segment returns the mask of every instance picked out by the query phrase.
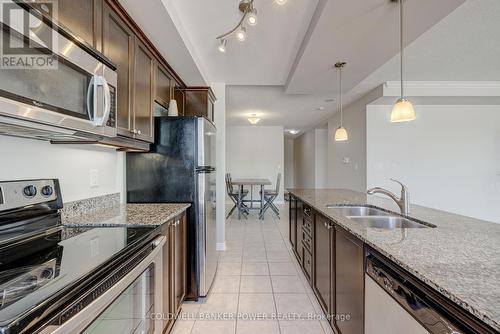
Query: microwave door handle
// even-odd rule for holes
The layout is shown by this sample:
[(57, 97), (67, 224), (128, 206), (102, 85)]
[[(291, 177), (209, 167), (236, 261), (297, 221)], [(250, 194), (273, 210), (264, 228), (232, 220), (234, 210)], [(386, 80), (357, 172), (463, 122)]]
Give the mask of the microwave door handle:
[(110, 88), (108, 83), (104, 77), (101, 77), (102, 83), (104, 90), (104, 112), (100, 126), (105, 126), (107, 122), (110, 115), (111, 109), (111, 99)]
[[(110, 89), (109, 85), (106, 80), (103, 76), (94, 76), (95, 80), (93, 81), (95, 82), (94, 89), (95, 89), (99, 86), (103, 86), (104, 96), (103, 106), (104, 108), (103, 115), (99, 117), (94, 115), (93, 121), (93, 125), (97, 127), (101, 127), (105, 126), (110, 114), (111, 108), (111, 100)], [(94, 90), (94, 105), (97, 106), (97, 99), (98, 97)]]
[(96, 96), (96, 77), (94, 74), (91, 79), (88, 86), (87, 93), (87, 112), (89, 119), (93, 124), (94, 122), (95, 116), (94, 114), (96, 110), (97, 105), (95, 104), (97, 103)]

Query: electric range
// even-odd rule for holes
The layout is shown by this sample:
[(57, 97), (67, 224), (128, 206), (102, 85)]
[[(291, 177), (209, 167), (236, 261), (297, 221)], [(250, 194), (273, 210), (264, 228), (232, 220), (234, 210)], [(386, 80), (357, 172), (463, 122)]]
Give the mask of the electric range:
[[(62, 226), (59, 212), (62, 207), (61, 190), (57, 179), (0, 182), (0, 333), (34, 333), (44, 326), (64, 323), (73, 315), (93, 302), (127, 274), (127, 270), (123, 270), (123, 264), (140, 251), (146, 249), (144, 256), (135, 262), (145, 258), (152, 248), (148, 246), (155, 235), (155, 227), (117, 227), (95, 228), (74, 228)], [(88, 294), (93, 297), (82, 301), (80, 297)], [(70, 313), (62, 310), (69, 309)]]

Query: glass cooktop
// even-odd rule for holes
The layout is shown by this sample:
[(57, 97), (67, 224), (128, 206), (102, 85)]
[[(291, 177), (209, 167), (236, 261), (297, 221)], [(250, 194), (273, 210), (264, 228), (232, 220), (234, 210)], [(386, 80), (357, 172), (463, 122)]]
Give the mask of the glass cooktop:
[(52, 300), (57, 300), (63, 292), (66, 296), (75, 292), (71, 290), (87, 278), (105, 268), (110, 262), (123, 256), (131, 249), (150, 238), (154, 226), (139, 227), (76, 228), (63, 227), (53, 230), (50, 234), (39, 236), (7, 246), (0, 246), (0, 332), (8, 328), (20, 319), (43, 314), (43, 305), (50, 305)]

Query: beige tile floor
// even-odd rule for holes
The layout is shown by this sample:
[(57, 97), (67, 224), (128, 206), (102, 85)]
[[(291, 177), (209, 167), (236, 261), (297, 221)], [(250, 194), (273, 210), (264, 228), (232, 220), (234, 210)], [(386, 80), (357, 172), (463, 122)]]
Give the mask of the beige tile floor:
[[(218, 270), (213, 287), (207, 298), (195, 303), (187, 302), (183, 304), (181, 319), (177, 320), (172, 333), (179, 334), (195, 333), (212, 334), (274, 334), (278, 333), (287, 334), (300, 333), (317, 334), (328, 334), (333, 333), (326, 320), (309, 320), (310, 315), (324, 315), (312, 291), (293, 254), (288, 241), (288, 207), (280, 206), (281, 220), (268, 211), (264, 221), (259, 221), (257, 214), (252, 213), (248, 219), (237, 220), (236, 213), (226, 221), (226, 251), (220, 253)], [(281, 314), (288, 315), (288, 319), (278, 318)]]

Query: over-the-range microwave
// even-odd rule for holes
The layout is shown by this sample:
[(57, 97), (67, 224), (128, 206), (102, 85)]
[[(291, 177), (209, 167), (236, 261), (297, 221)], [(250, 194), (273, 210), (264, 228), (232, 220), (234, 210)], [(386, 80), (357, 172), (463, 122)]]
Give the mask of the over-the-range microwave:
[(117, 74), (113, 65), (103, 57), (96, 56), (83, 47), (79, 41), (61, 32), (57, 25), (35, 10), (12, 2), (12, 8), (3, 6), (0, 43), (2, 54), (0, 65), (0, 134), (56, 141), (64, 141), (106, 138), (116, 137)]

